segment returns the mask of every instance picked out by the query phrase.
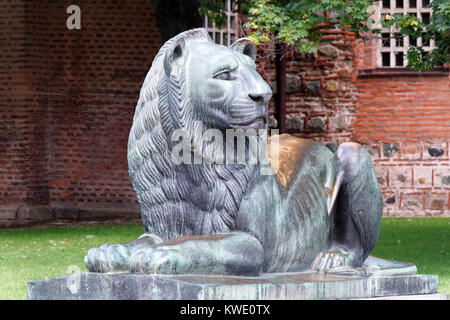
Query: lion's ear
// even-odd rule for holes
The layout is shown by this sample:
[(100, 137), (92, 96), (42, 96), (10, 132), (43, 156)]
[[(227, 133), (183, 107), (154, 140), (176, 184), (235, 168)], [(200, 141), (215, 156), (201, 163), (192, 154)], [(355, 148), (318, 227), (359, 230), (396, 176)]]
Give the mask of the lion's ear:
[(170, 74), (174, 67), (181, 65), (184, 55), (186, 49), (185, 48), (185, 42), (183, 38), (179, 38), (175, 43), (170, 46), (166, 52), (164, 62), (164, 67), (167, 75), (171, 75)]
[(234, 42), (230, 47), (230, 48), (243, 54), (248, 56), (254, 60), (256, 59), (257, 49), (257, 48), (254, 42), (248, 38), (241, 38)]

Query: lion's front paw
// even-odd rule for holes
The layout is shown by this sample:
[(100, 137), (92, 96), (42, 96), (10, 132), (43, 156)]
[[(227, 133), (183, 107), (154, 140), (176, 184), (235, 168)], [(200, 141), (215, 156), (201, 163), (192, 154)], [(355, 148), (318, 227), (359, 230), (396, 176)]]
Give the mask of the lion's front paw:
[(84, 259), (84, 262), (87, 268), (91, 272), (97, 272), (102, 273), (118, 271), (125, 271), (129, 269), (128, 263), (129, 257), (129, 249), (127, 246), (119, 244), (103, 244), (98, 248), (94, 248), (90, 249)]
[(135, 252), (131, 258), (131, 273), (152, 274), (175, 274), (186, 273), (187, 264), (183, 255), (180, 251), (174, 248), (165, 248), (161, 247), (153, 248), (149, 247), (142, 248)]
[(318, 254), (315, 259), (312, 265), (312, 270), (321, 273), (335, 273), (330, 271), (339, 269), (343, 267), (345, 268), (349, 267), (354, 269), (357, 258), (356, 260), (356, 255), (352, 252), (346, 251), (342, 249), (337, 249), (335, 250), (325, 251)]
[(99, 272), (101, 273), (108, 272), (109, 266), (109, 264), (105, 256), (105, 255), (104, 251), (99, 248), (93, 248), (89, 249), (85, 257), (84, 258), (84, 263), (87, 268), (90, 272)]

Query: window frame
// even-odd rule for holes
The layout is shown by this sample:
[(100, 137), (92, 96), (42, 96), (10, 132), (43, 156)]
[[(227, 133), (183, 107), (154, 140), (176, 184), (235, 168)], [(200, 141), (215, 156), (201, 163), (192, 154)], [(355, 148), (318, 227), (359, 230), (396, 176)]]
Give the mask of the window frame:
[[(392, 68), (406, 67), (407, 63), (406, 54), (410, 46), (409, 37), (404, 35), (402, 38), (402, 46), (396, 46), (397, 39), (391, 36), (389, 40), (389, 47), (383, 46), (383, 39), (378, 39), (377, 44), (377, 51), (376, 62), (377, 68), (387, 69)], [(422, 5), (424, 0), (416, 0), (416, 8), (409, 8), (410, 0), (399, 0), (403, 2), (403, 8), (397, 8), (396, 5), (397, 0), (388, 0), (390, 4), (390, 8), (383, 8), (383, 1), (378, 2), (379, 9), (377, 18), (381, 21), (385, 14), (393, 15), (394, 14), (400, 14), (407, 15), (405, 14), (415, 13), (418, 18), (422, 21), (423, 15), (424, 13), (429, 14), (429, 18), (431, 18), (432, 12), (432, 8), (424, 8)], [(430, 45), (422, 48), (426, 51), (430, 51), (436, 48), (434, 41), (430, 38)], [(383, 53), (389, 53), (389, 66), (383, 66)], [(403, 54), (403, 60), (402, 65), (396, 65), (396, 54), (401, 53)], [(393, 32), (395, 34), (399, 30), (390, 30), (385, 28), (381, 30), (381, 34)], [(416, 46), (422, 46), (422, 37), (416, 39)], [(429, 1), (430, 4), (432, 0)]]
[[(204, 27), (208, 32), (213, 41), (217, 43), (222, 45), (229, 46), (235, 41), (239, 38), (239, 15), (237, 11), (237, 6), (234, 0), (223, 0), (226, 1), (226, 8), (225, 12), (227, 16), (227, 23), (225, 27), (221, 29), (217, 28), (214, 22), (210, 24), (209, 17), (205, 14), (204, 21)], [(232, 26), (232, 21), (234, 17), (234, 29)], [(217, 42), (217, 34), (221, 38)], [(224, 42), (226, 38), (226, 44)]]

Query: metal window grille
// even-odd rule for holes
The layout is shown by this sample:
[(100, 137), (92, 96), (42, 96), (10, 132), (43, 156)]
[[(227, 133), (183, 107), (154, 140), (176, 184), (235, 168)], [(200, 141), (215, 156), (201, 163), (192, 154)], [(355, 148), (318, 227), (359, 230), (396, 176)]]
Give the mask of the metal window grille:
[(204, 25), (211, 37), (216, 43), (227, 46), (231, 45), (237, 38), (238, 32), (238, 13), (233, 11), (236, 11), (236, 5), (234, 0), (224, 0), (226, 14), (227, 18), (227, 22), (225, 27), (221, 29), (217, 28), (215, 23), (211, 22), (207, 16), (205, 16)]
[[(403, 67), (407, 65), (406, 54), (411, 46), (422, 46), (425, 51), (430, 51), (435, 48), (435, 44), (433, 40), (426, 40), (423, 36), (416, 39), (396, 33), (390, 34), (390, 30), (385, 29), (382, 32), (378, 47), (379, 51), (377, 62), (379, 67)], [(429, 23), (432, 12), (431, 8), (427, 8), (431, 1), (432, 0), (382, 0), (380, 3), (380, 19), (385, 19), (388, 15), (399, 14), (407, 15), (406, 14), (414, 15), (427, 25)]]

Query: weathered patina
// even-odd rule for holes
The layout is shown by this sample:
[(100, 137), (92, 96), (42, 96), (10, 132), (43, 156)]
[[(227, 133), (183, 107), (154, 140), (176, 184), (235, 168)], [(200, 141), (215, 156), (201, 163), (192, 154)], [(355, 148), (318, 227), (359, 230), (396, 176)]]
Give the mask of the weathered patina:
[[(229, 48), (213, 43), (204, 29), (194, 29), (182, 33), (165, 43), (156, 57), (143, 85), (137, 105), (129, 138), (128, 153), (129, 172), (140, 206), (145, 233), (138, 239), (126, 244), (108, 244), (89, 250), (85, 258), (85, 264), (91, 272), (120, 272), (161, 274), (257, 275), (261, 272), (292, 272), (308, 270), (331, 273), (358, 273), (363, 263), (375, 246), (379, 232), (382, 209), (382, 198), (369, 153), (356, 143), (342, 143), (335, 153), (316, 142), (284, 135), (269, 138), (268, 157), (264, 156), (255, 163), (222, 163), (203, 161), (199, 163), (178, 163), (173, 156), (181, 141), (173, 139), (174, 134), (181, 130), (183, 138), (191, 142), (189, 158), (215, 159), (213, 154), (226, 147), (202, 138), (208, 130), (225, 134), (230, 129), (267, 129), (268, 103), (272, 93), (270, 88), (255, 70), (256, 46), (246, 38), (239, 40)], [(255, 139), (265, 144), (264, 135)]]

